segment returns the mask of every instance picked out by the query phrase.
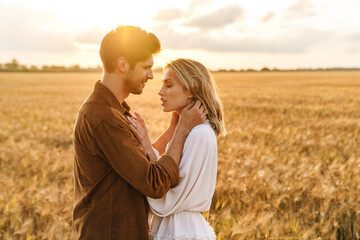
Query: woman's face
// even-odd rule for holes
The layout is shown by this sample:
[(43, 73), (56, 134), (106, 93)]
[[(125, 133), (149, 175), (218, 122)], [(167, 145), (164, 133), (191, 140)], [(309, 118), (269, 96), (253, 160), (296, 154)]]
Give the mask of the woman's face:
[(178, 79), (172, 72), (169, 67), (167, 68), (164, 73), (162, 81), (163, 81), (163, 84), (161, 88), (158, 93), (160, 95), (161, 103), (164, 112), (170, 112), (175, 111), (179, 114), (180, 114), (183, 108), (191, 101), (192, 95), (185, 90), (180, 83)]

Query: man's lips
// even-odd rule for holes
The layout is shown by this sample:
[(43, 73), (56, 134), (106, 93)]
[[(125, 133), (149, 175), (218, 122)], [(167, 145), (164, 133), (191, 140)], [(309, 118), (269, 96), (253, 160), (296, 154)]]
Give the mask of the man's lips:
[(147, 82), (147, 80), (144, 80), (140, 82), (144, 85), (141, 87), (145, 87), (145, 85)]

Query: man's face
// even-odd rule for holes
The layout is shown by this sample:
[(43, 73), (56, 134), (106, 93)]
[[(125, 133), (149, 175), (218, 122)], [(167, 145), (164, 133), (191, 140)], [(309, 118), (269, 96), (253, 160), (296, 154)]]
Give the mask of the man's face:
[(144, 87), (148, 79), (153, 79), (152, 67), (153, 65), (153, 56), (150, 57), (144, 61), (138, 62), (136, 63), (133, 69), (130, 69), (125, 80), (125, 83), (128, 89), (129, 93), (136, 94), (141, 94)]

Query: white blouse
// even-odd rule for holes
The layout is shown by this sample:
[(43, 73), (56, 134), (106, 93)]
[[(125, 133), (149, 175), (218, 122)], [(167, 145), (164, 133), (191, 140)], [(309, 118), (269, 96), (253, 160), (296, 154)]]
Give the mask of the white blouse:
[[(209, 210), (216, 183), (217, 167), (217, 141), (215, 133), (207, 120), (205, 123), (197, 126), (192, 129), (185, 142), (179, 167), (179, 184), (175, 187), (170, 189), (163, 198), (157, 199), (147, 198), (150, 205), (151, 212), (155, 215), (150, 233), (152, 239), (216, 239), (215, 233), (201, 213)], [(156, 150), (155, 152), (159, 158), (159, 154)]]

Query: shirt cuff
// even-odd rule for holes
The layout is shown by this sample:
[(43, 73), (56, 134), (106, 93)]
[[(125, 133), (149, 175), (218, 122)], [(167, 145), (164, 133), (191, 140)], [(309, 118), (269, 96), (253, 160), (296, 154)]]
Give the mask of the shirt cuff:
[(161, 166), (165, 169), (168, 174), (170, 178), (170, 187), (175, 187), (179, 182), (179, 170), (178, 166), (173, 159), (173, 158), (167, 155), (163, 155), (160, 159), (155, 162), (155, 164)]

